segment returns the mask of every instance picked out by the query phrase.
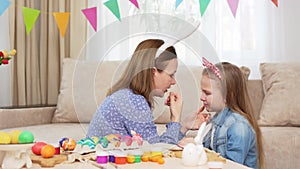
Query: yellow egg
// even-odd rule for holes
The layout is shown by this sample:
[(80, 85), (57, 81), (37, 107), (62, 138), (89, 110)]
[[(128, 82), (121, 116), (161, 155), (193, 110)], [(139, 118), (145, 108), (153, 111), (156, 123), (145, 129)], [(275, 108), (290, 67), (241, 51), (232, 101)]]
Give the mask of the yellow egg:
[(10, 135), (8, 133), (4, 132), (0, 132), (0, 144), (10, 144), (11, 140)]
[(11, 143), (13, 144), (17, 144), (20, 142), (18, 140), (20, 133), (23, 131), (19, 130), (13, 130), (9, 132), (11, 139)]

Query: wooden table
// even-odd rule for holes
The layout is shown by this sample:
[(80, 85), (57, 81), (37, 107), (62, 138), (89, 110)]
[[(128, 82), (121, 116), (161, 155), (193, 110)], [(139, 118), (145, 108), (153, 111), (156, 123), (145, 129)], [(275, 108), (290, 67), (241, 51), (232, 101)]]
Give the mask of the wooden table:
[[(131, 164), (119, 165), (115, 165), (116, 167), (113, 166), (109, 164), (107, 165), (101, 165), (106, 169), (155, 169), (177, 169), (175, 168), (182, 169), (208, 169), (207, 165), (192, 167), (184, 166), (180, 158), (164, 158), (166, 162), (162, 165), (159, 164), (154, 162), (144, 162)], [(55, 166), (54, 168), (57, 169), (70, 169), (68, 168), (77, 169), (97, 169), (98, 167), (88, 163), (83, 163), (75, 162), (77, 163), (67, 164), (60, 164)], [(239, 164), (229, 160), (228, 159), (226, 163), (223, 168), (224, 169), (250, 169), (250, 168)], [(30, 169), (40, 168), (38, 165), (34, 164), (34, 166)], [(48, 168), (46, 169), (50, 169), (52, 168)]]

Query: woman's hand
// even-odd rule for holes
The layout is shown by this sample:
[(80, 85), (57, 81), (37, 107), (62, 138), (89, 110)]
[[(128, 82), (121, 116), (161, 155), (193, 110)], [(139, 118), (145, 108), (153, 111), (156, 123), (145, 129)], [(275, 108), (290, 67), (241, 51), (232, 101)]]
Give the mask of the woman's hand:
[(197, 112), (195, 112), (190, 114), (186, 117), (185, 118), (182, 122), (182, 131), (184, 131), (192, 129), (199, 129), (199, 128), (204, 121), (206, 121), (208, 123), (210, 120), (210, 114), (203, 112), (205, 108), (203, 105)]
[(170, 117), (172, 122), (180, 122), (180, 120), (182, 109), (182, 99), (179, 94), (172, 92), (171, 91), (165, 103), (167, 105), (170, 107), (171, 117)]

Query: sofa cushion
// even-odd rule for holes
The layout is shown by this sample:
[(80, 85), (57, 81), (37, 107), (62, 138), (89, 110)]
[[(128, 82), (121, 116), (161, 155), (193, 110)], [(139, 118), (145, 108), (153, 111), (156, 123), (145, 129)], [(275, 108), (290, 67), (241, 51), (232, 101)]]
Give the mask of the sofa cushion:
[(63, 63), (63, 67), (62, 78), (60, 86), (60, 92), (58, 98), (57, 109), (54, 114), (52, 122), (89, 122), (92, 118), (99, 104), (103, 101), (106, 96), (106, 92), (114, 81), (119, 78), (118, 67), (122, 69), (123, 62), (111, 61), (100, 62), (82, 61), (71, 59), (65, 59)]
[(265, 159), (265, 168), (270, 169), (296, 168), (300, 166), (299, 154), (300, 144), (300, 132), (299, 127), (260, 127), (262, 133), (263, 139), (263, 144)]
[(259, 124), (267, 126), (280, 126), (291, 125), (300, 126), (300, 118), (299, 114), (300, 110), (300, 106), (299, 102), (300, 98), (300, 91), (298, 87), (300, 86), (300, 63), (261, 63), (260, 66), (261, 73), (264, 90), (265, 95), (260, 115)]

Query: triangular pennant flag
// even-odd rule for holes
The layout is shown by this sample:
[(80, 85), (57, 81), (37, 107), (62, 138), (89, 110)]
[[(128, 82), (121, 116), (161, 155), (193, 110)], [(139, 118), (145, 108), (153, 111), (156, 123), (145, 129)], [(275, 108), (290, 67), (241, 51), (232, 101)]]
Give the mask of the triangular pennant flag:
[(109, 0), (103, 4), (118, 18), (121, 22), (120, 14), (119, 9), (119, 8), (117, 0)]
[(229, 6), (234, 17), (236, 17), (236, 13), (239, 2), (239, 0), (227, 0)]
[(174, 8), (176, 8), (181, 4), (183, 0), (176, 0), (176, 7)]
[(140, 9), (139, 8), (139, 5), (137, 1), (138, 0), (129, 0), (130, 2), (136, 6), (136, 8)]
[(210, 2), (210, 0), (199, 0), (200, 5), (200, 9), (201, 15), (202, 17), (204, 13), (205, 13), (206, 9)]
[(276, 6), (277, 8), (278, 6), (278, 0), (272, 0), (272, 1)]
[(60, 31), (61, 36), (64, 37), (68, 24), (69, 20), (70, 12), (53, 12), (53, 15)]
[(27, 35), (29, 35), (32, 28), (36, 21), (36, 20), (38, 17), (40, 13), (40, 10), (32, 9), (33, 8), (22, 7), (24, 20), (25, 24), (26, 30)]
[(97, 31), (97, 7), (93, 7), (91, 8), (83, 9), (82, 11), (83, 13), (86, 17), (89, 22), (92, 26), (96, 33)]
[(8, 0), (0, 0), (0, 16), (3, 14), (6, 9), (10, 6), (11, 2)]

